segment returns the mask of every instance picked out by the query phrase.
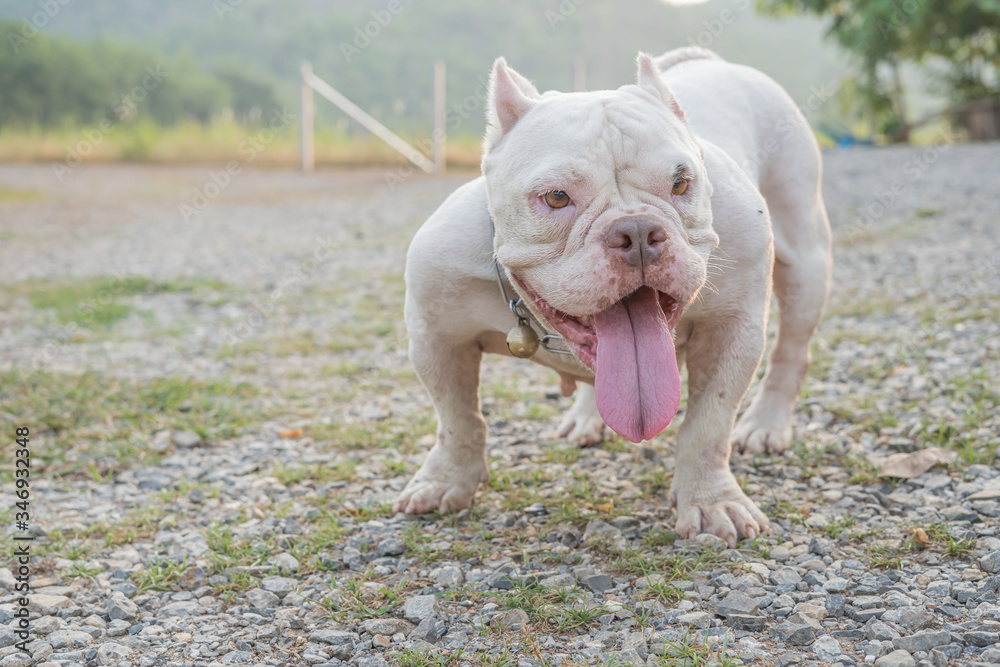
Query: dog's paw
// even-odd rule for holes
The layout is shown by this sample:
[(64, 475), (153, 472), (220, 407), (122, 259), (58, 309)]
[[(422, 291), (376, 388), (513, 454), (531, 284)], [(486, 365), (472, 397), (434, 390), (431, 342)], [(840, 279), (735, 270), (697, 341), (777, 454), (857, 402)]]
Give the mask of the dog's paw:
[(732, 432), (730, 443), (733, 450), (740, 453), (753, 454), (773, 453), (778, 454), (784, 452), (791, 440), (791, 427), (786, 420), (778, 418), (764, 418), (757, 415), (748, 413), (739, 422)]
[(412, 514), (422, 514), (438, 509), (443, 513), (463, 510), (470, 506), (480, 483), (488, 480), (488, 470), (484, 460), (456, 464), (446, 452), (436, 446), (430, 453), (421, 468), (408, 483), (399, 496), (394, 506), (394, 511)]
[(397, 512), (402, 512), (410, 514), (423, 514), (439, 508), (442, 513), (458, 511), (469, 507), (475, 494), (478, 482), (474, 486), (467, 484), (449, 482), (438, 480), (419, 480), (414, 478), (407, 485), (397, 500), (393, 510)]
[(717, 484), (709, 484), (702, 487), (678, 491), (672, 489), (670, 495), (671, 503), (676, 506), (677, 518), (675, 531), (681, 538), (690, 539), (702, 533), (708, 533), (723, 539), (730, 548), (735, 548), (738, 538), (754, 538), (769, 529), (769, 520), (757, 506), (745, 495), (731, 475), (729, 479)]
[(604, 441), (605, 437), (605, 423), (599, 414), (594, 415), (588, 414), (574, 414), (574, 410), (570, 409), (565, 415), (556, 432), (556, 437), (565, 439), (582, 447), (594, 446)]
[(586, 385), (579, 388), (577, 398), (565, 414), (555, 434), (555, 438), (563, 438), (582, 447), (597, 445), (604, 441), (606, 433), (606, 425), (597, 408), (594, 388)]

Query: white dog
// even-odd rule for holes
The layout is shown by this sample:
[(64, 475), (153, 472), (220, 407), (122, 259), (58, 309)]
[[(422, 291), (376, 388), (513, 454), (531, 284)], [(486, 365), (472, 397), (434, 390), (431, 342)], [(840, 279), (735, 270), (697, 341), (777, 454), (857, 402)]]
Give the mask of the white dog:
[[(727, 465), (732, 447), (745, 452), (783, 451), (789, 442), (791, 413), (809, 362), (809, 345), (824, 306), (831, 267), (830, 231), (820, 190), (821, 158), (809, 125), (791, 99), (774, 81), (754, 69), (728, 63), (702, 48), (682, 48), (655, 59), (640, 53), (637, 84), (610, 91), (540, 94), (529, 81), (498, 60), (492, 74), (482, 176), (456, 190), (417, 233), (406, 259), (406, 315), (412, 361), (435, 406), (439, 422), (436, 445), (398, 499), (396, 510), (413, 513), (468, 508), (480, 483), (488, 480), (485, 422), (479, 406), (479, 368), (483, 352), (509, 354), (505, 337), (512, 328), (531, 345), (532, 333), (546, 337), (533, 360), (560, 372), (565, 395), (583, 383), (560, 433), (581, 442), (600, 441), (605, 424), (634, 442), (654, 437), (672, 420), (681, 399), (679, 370), (686, 362), (688, 401), (676, 448), (676, 467), (669, 499), (676, 505), (678, 535), (715, 534), (734, 547), (737, 537), (754, 537), (768, 527), (768, 520), (742, 490)], [(780, 312), (780, 328), (761, 389), (734, 430), (735, 417), (764, 351), (772, 278)], [(509, 304), (504, 293), (522, 299)]]

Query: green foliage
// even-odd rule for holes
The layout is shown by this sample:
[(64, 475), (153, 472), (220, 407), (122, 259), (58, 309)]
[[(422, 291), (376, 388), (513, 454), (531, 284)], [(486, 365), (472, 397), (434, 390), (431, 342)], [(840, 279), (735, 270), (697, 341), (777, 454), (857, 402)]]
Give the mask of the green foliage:
[[(225, 84), (231, 109), (237, 118), (252, 118), (254, 106), (267, 110), (272, 95), (293, 110), (297, 105), (299, 63), (310, 60), (316, 73), (395, 131), (405, 134), (426, 133), (431, 121), (432, 63), (441, 59), (447, 66), (448, 136), (479, 135), (484, 125), (486, 83), (493, 60), (501, 54), (543, 89), (572, 89), (573, 62), (580, 57), (587, 63), (587, 88), (594, 90), (619, 86), (635, 80), (634, 60), (639, 49), (655, 53), (692, 43), (708, 46), (725, 57), (764, 69), (790, 90), (794, 99), (805, 102), (812, 88), (830, 80), (842, 67), (832, 49), (817, 46), (820, 23), (810, 18), (777, 23), (755, 15), (751, 3), (720, 0), (676, 8), (658, 0), (562, 3), (558, 0), (511, 0), (501, 3), (472, 3), (461, 0), (436, 0), (426, 3), (400, 2), (401, 10), (386, 21), (388, 0), (308, 0), (217, 2), (178, 0), (169, 3), (139, 0), (127, 3), (89, 2), (61, 11), (24, 49), (56, 35), (148, 45), (167, 55), (168, 62), (188, 52)], [(329, 104), (316, 105), (319, 126), (341, 124), (355, 132), (364, 132)], [(24, 0), (0, 0), (0, 16), (19, 22), (26, 12)], [(132, 49), (132, 61), (149, 62)], [(804, 55), (792, 63), (788, 52)]]
[[(195, 56), (188, 53), (168, 58), (150, 48), (119, 44), (103, 39), (89, 44), (40, 32), (29, 39), (24, 37), (23, 24), (0, 21), (0, 35), (5, 35), (11, 43), (0, 50), (0, 125), (56, 127), (67, 124), (102, 125), (106, 134), (114, 124), (142, 119), (161, 125), (172, 125), (185, 120), (207, 122), (227, 108), (242, 120), (260, 121), (262, 115), (278, 107), (273, 84), (228, 65), (215, 74), (208, 72)], [(127, 159), (143, 159), (149, 151), (149, 146), (139, 134), (134, 147), (129, 147)]]
[(907, 118), (904, 103), (900, 68), (905, 62), (937, 68), (939, 86), (954, 103), (1000, 95), (1000, 83), (996, 76), (1000, 63), (1000, 4), (992, 0), (918, 0), (903, 3), (894, 0), (759, 0), (763, 10), (772, 13), (807, 13), (831, 18), (828, 33), (841, 46), (854, 55), (860, 67), (862, 76), (852, 79), (851, 88), (858, 93), (870, 112), (880, 119), (882, 131), (905, 138)]

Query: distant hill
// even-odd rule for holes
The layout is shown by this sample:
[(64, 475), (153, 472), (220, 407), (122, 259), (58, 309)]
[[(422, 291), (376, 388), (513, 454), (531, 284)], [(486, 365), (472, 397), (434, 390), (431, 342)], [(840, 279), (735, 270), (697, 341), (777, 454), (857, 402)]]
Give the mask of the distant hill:
[[(837, 80), (846, 69), (846, 58), (822, 38), (823, 24), (812, 18), (771, 19), (755, 15), (752, 0), (712, 0), (703, 4), (674, 7), (655, 0), (524, 0), (474, 4), (463, 0), (281, 0), (174, 0), (170, 3), (153, 0), (89, 0), (67, 3), (41, 30), (88, 40), (98, 37), (153, 48), (171, 57), (190, 55), (211, 70), (238, 68), (276, 84), (280, 99), (292, 107), (296, 104), (298, 63), (309, 59), (316, 73), (394, 128), (413, 130), (429, 126), (431, 110), (430, 98), (432, 63), (439, 58), (447, 64), (449, 108), (466, 102), (472, 109), (460, 129), (474, 135), (482, 131), (482, 86), (493, 59), (500, 55), (543, 88), (571, 89), (572, 62), (579, 57), (586, 62), (588, 89), (616, 87), (634, 79), (633, 62), (639, 49), (655, 53), (694, 42), (714, 49), (726, 58), (760, 68), (782, 83), (797, 101), (804, 102), (814, 89)], [(18, 21), (40, 11), (36, 1), (0, 0), (0, 18)], [(320, 118), (330, 123), (341, 121), (339, 111), (321, 103)], [(822, 114), (835, 114), (837, 110), (824, 108)]]

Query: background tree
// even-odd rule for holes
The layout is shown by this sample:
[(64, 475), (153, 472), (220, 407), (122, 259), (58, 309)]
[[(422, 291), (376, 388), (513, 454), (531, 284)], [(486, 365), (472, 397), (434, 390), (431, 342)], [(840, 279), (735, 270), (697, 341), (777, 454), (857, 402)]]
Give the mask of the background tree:
[(915, 121), (907, 112), (900, 68), (905, 62), (925, 66), (940, 93), (954, 105), (997, 96), (1000, 92), (1000, 3), (995, 0), (760, 0), (761, 9), (770, 14), (806, 13), (827, 17), (831, 20), (828, 34), (856, 58), (860, 74), (852, 82), (880, 132), (905, 141), (911, 123)]

